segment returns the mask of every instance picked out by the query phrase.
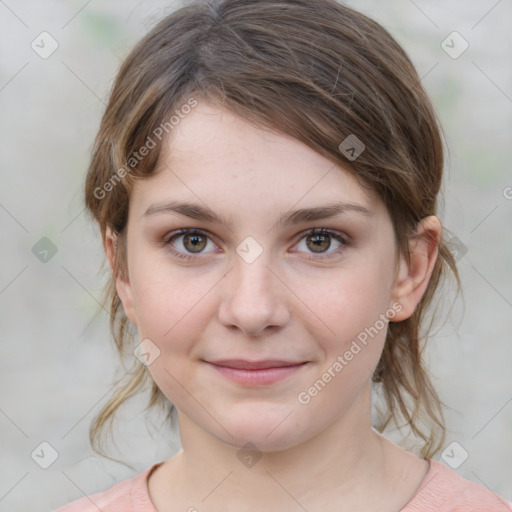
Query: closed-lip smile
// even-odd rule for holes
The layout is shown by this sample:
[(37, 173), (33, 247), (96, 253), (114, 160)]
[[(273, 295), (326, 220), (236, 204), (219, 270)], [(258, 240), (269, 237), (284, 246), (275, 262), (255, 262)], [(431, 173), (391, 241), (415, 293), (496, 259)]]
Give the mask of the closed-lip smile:
[(302, 361), (298, 362), (286, 360), (279, 360), (271, 359), (254, 361), (239, 359), (225, 359), (213, 361), (204, 361), (218, 373), (228, 380), (237, 384), (250, 387), (259, 386), (266, 386), (273, 384), (290, 376), (308, 364), (308, 361)]
[(237, 369), (254, 370), (259, 370), (269, 368), (287, 367), (300, 365), (305, 363), (305, 361), (298, 362), (282, 360), (267, 360), (253, 361), (238, 359), (224, 359), (226, 360), (206, 361), (217, 366), (220, 366)]

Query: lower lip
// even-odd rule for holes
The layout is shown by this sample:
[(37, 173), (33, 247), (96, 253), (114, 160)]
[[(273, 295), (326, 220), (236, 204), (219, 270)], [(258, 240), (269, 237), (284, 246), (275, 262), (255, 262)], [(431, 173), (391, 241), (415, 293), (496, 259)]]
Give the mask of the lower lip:
[(213, 368), (219, 372), (225, 377), (237, 383), (245, 385), (268, 385), (279, 381), (291, 375), (307, 364), (305, 363), (298, 365), (291, 366), (260, 369), (239, 369), (217, 365), (209, 363)]

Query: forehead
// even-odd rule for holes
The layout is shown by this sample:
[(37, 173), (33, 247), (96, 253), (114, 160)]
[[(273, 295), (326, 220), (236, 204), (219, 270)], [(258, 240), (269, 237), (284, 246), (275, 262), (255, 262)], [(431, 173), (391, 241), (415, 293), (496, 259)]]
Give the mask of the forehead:
[(131, 199), (137, 209), (147, 208), (150, 202), (164, 200), (170, 196), (227, 208), (251, 210), (260, 214), (264, 208), (302, 207), (336, 201), (356, 203), (375, 211), (379, 209), (379, 199), (374, 192), (361, 187), (356, 178), (347, 171), (292, 137), (257, 127), (229, 111), (202, 101), (173, 128), (163, 145), (157, 168), (149, 178), (136, 182)]

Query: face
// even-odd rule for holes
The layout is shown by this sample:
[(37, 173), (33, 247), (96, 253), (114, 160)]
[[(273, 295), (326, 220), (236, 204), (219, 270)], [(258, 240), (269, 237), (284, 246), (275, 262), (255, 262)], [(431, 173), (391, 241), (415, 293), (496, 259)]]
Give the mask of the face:
[[(228, 112), (202, 102), (174, 128), (155, 174), (135, 184), (131, 194), (127, 234), (128, 279), (116, 283), (126, 314), (137, 327), (141, 341), (148, 339), (160, 352), (148, 367), (153, 379), (180, 413), (201, 430), (235, 447), (251, 442), (262, 450), (284, 449), (304, 442), (340, 421), (362, 398), (383, 350), (388, 318), (401, 319), (393, 293), (393, 275), (396, 256), (392, 222), (382, 201), (361, 187), (350, 174), (295, 139), (261, 130)], [(343, 205), (339, 210), (320, 210), (334, 204)], [(308, 215), (294, 211), (314, 208)], [(249, 362), (259, 363), (259, 369), (249, 368)]]

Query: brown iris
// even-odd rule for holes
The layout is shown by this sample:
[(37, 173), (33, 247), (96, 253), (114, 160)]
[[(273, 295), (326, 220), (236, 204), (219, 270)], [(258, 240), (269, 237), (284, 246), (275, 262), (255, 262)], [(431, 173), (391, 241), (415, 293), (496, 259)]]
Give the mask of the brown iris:
[[(321, 234), (310, 234), (306, 239), (306, 241), (308, 248), (315, 252), (323, 252), (329, 248), (331, 244), (330, 237), (329, 235)], [(316, 240), (310, 245), (309, 240)]]
[(187, 250), (191, 252), (201, 252), (205, 248), (206, 244), (206, 236), (196, 233), (192, 233), (190, 234), (185, 234), (183, 237), (183, 243)]

